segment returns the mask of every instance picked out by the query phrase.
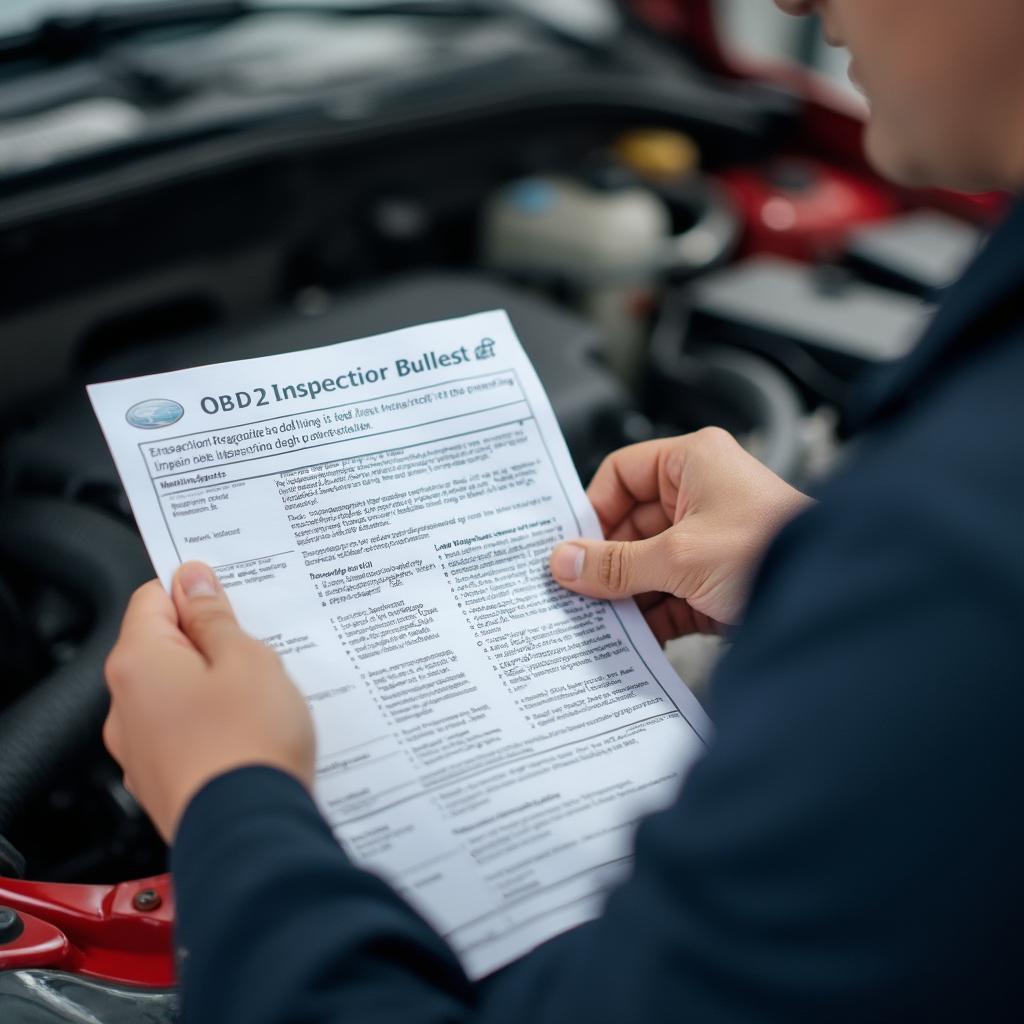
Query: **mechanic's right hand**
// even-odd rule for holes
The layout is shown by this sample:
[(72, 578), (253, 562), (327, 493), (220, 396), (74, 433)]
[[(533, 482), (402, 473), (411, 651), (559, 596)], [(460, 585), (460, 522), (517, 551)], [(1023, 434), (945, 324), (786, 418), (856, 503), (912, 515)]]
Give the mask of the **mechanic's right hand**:
[(757, 565), (773, 537), (792, 518), (812, 502), (752, 457), (725, 430), (710, 428), (680, 437), (646, 442), (621, 449), (604, 460), (587, 491), (608, 540), (575, 540), (558, 545), (549, 559), (553, 576), (564, 588), (589, 596), (610, 599), (634, 596), (660, 643), (693, 632), (715, 633), (739, 621)]

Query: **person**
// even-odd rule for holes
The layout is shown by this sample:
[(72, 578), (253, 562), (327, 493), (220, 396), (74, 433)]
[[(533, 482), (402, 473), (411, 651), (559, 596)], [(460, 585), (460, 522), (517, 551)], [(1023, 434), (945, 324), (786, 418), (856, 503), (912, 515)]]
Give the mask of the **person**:
[[(672, 806), (639, 826), (633, 874), (609, 897), (603, 916), (553, 940), (484, 982), (470, 984), (449, 948), (385, 883), (347, 862), (310, 798), (314, 748), (308, 712), (274, 655), (241, 631), (211, 570), (192, 562), (178, 572), (171, 597), (151, 583), (133, 598), (107, 668), (112, 705), (104, 736), (134, 792), (172, 846), (184, 1019), (191, 1024), (587, 1021), (793, 1022), (1021, 1020), (1020, 957), (1024, 929), (1024, 826), (1018, 791), (1024, 776), (1024, 542), (1024, 203), (1018, 202), (906, 361), (866, 382), (856, 414), (865, 439), (811, 502), (771, 475), (718, 430), (626, 448), (605, 462), (589, 491), (609, 539), (568, 543), (552, 553), (552, 572), (570, 590), (602, 597), (638, 596), (659, 638), (731, 625), (733, 640), (712, 684), (716, 736)], [(855, 76), (871, 102), (866, 148), (875, 166), (899, 183), (1020, 191), (1024, 182), (1024, 4), (1010, 0), (777, 0), (790, 14), (820, 13), (830, 41), (850, 47)]]

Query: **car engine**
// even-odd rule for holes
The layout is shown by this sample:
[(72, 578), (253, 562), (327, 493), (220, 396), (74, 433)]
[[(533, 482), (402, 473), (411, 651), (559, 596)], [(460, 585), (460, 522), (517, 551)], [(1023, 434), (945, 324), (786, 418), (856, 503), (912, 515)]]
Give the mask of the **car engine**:
[[(0, 700), (0, 875), (58, 882), (110, 883), (164, 872), (167, 853), (102, 747), (103, 667), (128, 597), (153, 572), (84, 390), (89, 382), (316, 346), (494, 308), (506, 309), (549, 394), (583, 479), (618, 446), (716, 423), (731, 430), (775, 471), (802, 485), (835, 457), (849, 384), (861, 368), (906, 352), (937, 284), (904, 265), (884, 279), (866, 273), (862, 231), (899, 218), (908, 204), (860, 169), (839, 168), (806, 134), (804, 101), (786, 90), (710, 74), (683, 48), (626, 16), (609, 36), (583, 36), (526, 13), (439, 2), (428, 15), (397, 3), (368, 9), (232, 14), (226, 5), (174, 5), (163, 13), (68, 16), (0, 44), (0, 361), (0, 646), (6, 663)], [(935, 212), (930, 228), (946, 245), (949, 278), (977, 245), (978, 230), (963, 220)], [(793, 298), (786, 316), (756, 316), (783, 279)], [(831, 219), (814, 215), (824, 188), (843, 190), (849, 200)]]

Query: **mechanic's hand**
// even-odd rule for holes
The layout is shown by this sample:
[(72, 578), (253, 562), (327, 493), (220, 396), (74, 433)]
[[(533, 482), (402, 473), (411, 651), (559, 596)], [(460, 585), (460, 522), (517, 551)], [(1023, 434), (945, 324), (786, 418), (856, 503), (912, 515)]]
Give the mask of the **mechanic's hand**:
[(607, 541), (574, 540), (555, 547), (550, 560), (552, 575), (565, 588), (593, 597), (613, 599), (635, 596), (659, 642), (694, 632), (714, 633), (739, 621), (757, 564), (776, 532), (812, 501), (778, 477), (743, 449), (730, 434), (716, 427), (679, 437), (647, 442), (620, 449), (604, 460), (587, 491), (604, 531)]
[(103, 731), (105, 744), (124, 770), (126, 787), (134, 794), (166, 841), (170, 842), (188, 802), (207, 781), (234, 768), (254, 764), (270, 765), (289, 773), (310, 788), (314, 769), (314, 736), (309, 709), (272, 650), (244, 633), (237, 623), (227, 597), (212, 571), (200, 562), (182, 565), (174, 580), (171, 599), (156, 580), (142, 586), (129, 602), (118, 641), (107, 660), (105, 672), (113, 703)]

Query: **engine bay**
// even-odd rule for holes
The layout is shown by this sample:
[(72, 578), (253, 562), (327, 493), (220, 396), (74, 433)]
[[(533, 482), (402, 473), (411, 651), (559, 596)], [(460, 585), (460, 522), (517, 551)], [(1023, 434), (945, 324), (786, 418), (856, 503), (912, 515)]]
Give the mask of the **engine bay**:
[(67, 22), (48, 37), (60, 60), (27, 37), (5, 54), (0, 120), (0, 255), (7, 285), (0, 294), (0, 645), (8, 665), (0, 698), (0, 873), (60, 882), (112, 882), (163, 872), (167, 854), (102, 748), (103, 663), (130, 592), (152, 572), (83, 388), (89, 382), (310, 347), (495, 308), (506, 308), (544, 383), (584, 481), (617, 446), (716, 424), (731, 430), (776, 472), (803, 486), (842, 451), (845, 406), (857, 374), (908, 351), (935, 297), (980, 244), (979, 224), (896, 194), (860, 167), (835, 157), (807, 124), (806, 101), (784, 89), (709, 74), (682, 48), (633, 22), (603, 40), (581, 39), (531, 18), (483, 14), (464, 4), (423, 17), (395, 9), (349, 17), (277, 14), (149, 27)]

